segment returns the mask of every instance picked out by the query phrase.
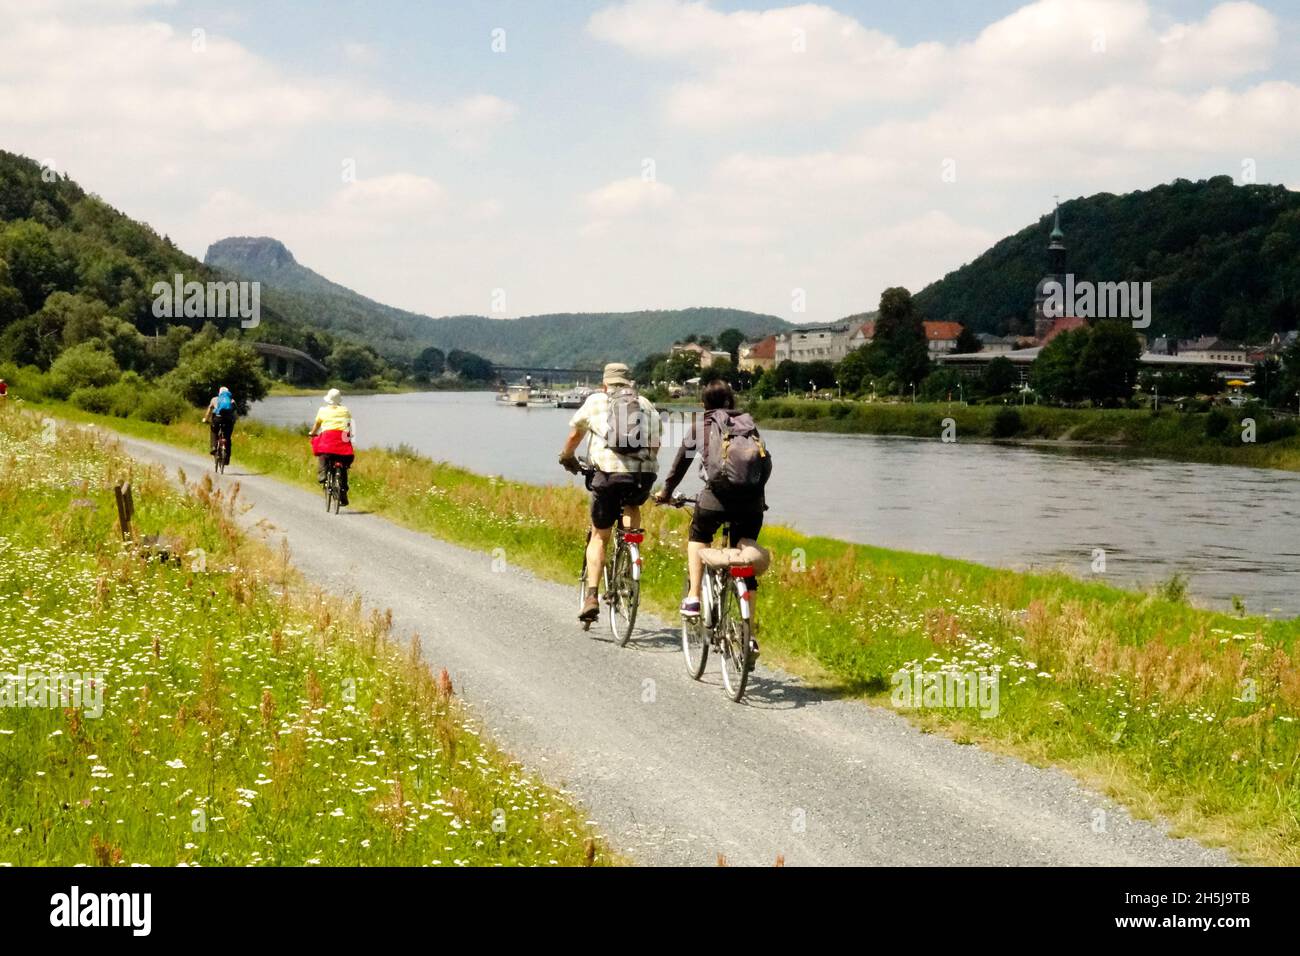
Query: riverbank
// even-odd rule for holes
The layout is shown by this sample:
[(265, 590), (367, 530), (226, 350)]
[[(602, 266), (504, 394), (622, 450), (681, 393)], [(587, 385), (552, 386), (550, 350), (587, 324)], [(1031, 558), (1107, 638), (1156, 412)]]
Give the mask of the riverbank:
[[(0, 676), (23, 674), (24, 705), (0, 707), (0, 757), (6, 764), (0, 808), (0, 863), (8, 865), (576, 865), (609, 863), (611, 856), (573, 807), (495, 748), (466, 717), (447, 672), (436, 673), (392, 634), (388, 621), (304, 585), (286, 559), (243, 535), (236, 521), (240, 501), (217, 490), (203, 477), (179, 490), (158, 469), (133, 463), (96, 431), (55, 423), (10, 407), (0, 413), (0, 619)], [(111, 484), (130, 474), (139, 529), (173, 536), (176, 562), (146, 561), (119, 539)], [(29, 703), (46, 672), (82, 675), (81, 706), (67, 708)]]
[[(997, 674), (1001, 697), (997, 715), (984, 720), (967, 709), (935, 707), (906, 713), (928, 727), (962, 740), (1063, 767), (1131, 807), (1138, 816), (1162, 814), (1179, 834), (1230, 847), (1245, 861), (1290, 864), (1300, 862), (1300, 688), (1296, 644), (1300, 620), (1272, 621), (1195, 609), (1182, 601), (1176, 581), (1161, 593), (1138, 594), (1057, 574), (1022, 574), (944, 558), (863, 546), (771, 528), (763, 536), (777, 557), (759, 596), (764, 657), (827, 689), (891, 707), (891, 678), (904, 668)], [(487, 477), (401, 451), (364, 451), (353, 474), (353, 500), (410, 527), (486, 551), (503, 548), (510, 561), (562, 582), (571, 580), (586, 517), (586, 496), (577, 488), (545, 488)], [(649, 508), (643, 601), (671, 615), (679, 598), (686, 515)], [(237, 434), (234, 453), (241, 464), (313, 488), (312, 464), (301, 435), (246, 421)], [(190, 422), (171, 426), (98, 418), (104, 424), (142, 437), (205, 450), (207, 432)], [(87, 414), (53, 406), (50, 411), (90, 421)]]
[[(826, 401), (789, 398), (754, 401), (749, 407), (760, 427), (787, 430), (916, 437), (955, 441), (991, 441), (1119, 448), (1136, 454), (1187, 461), (1300, 471), (1300, 429), (1295, 420), (1230, 408), (1203, 413), (1122, 409), (1068, 409), (1045, 406), (964, 406), (958, 403), (901, 403)], [(1253, 432), (1243, 421), (1254, 418)]]
[[(424, 392), (483, 392), (496, 390), (494, 385), (468, 383), (458, 380), (450, 380), (444, 384), (440, 382), (428, 382), (419, 384), (387, 385), (383, 387), (366, 389), (352, 388), (345, 385), (340, 386), (349, 396), (401, 394)], [(300, 386), (278, 381), (274, 381), (267, 396), (286, 397), (321, 396), (328, 390), (328, 386)]]

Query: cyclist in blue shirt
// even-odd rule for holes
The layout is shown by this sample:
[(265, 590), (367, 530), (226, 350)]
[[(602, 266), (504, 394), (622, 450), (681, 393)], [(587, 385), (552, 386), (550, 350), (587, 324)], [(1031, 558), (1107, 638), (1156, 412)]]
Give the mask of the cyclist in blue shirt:
[(224, 435), (226, 442), (226, 456), (228, 461), (232, 455), (232, 438), (236, 415), (235, 402), (229, 389), (223, 385), (210, 401), (202, 421), (210, 424), (210, 454), (215, 456), (217, 448), (217, 437), (219, 433)]

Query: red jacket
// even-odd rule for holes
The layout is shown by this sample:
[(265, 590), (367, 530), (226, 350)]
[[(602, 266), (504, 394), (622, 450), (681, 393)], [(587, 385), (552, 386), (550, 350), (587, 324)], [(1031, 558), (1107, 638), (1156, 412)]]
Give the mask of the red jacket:
[(354, 449), (348, 439), (346, 430), (326, 430), (311, 438), (312, 452), (316, 455), (328, 454), (332, 455), (351, 456), (355, 454)]

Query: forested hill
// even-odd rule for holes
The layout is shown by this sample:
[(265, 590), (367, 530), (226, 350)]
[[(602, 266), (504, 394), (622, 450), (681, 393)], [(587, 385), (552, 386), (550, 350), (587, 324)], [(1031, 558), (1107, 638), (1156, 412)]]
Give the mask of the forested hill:
[[(205, 320), (179, 317), (161, 321), (153, 316), (155, 282), (172, 282), (176, 273), (200, 283), (224, 277), (179, 249), (166, 237), (117, 210), (64, 175), (54, 173), (29, 158), (0, 150), (0, 360), (46, 368), (65, 347), (85, 339), (114, 342), (126, 369), (145, 372), (158, 362), (131, 355), (143, 349), (135, 336), (152, 337), (175, 326), (196, 330)], [(287, 320), (271, 306), (263, 306), (258, 330), (247, 333), (237, 327), (222, 328), (222, 334), (290, 345), (322, 358), (335, 346), (329, 336)]]
[(732, 327), (752, 337), (789, 328), (791, 324), (774, 316), (722, 308), (702, 308), (624, 313), (561, 313), (506, 320), (470, 315), (432, 318), (379, 303), (329, 280), (299, 263), (282, 242), (269, 238), (232, 237), (213, 243), (204, 259), (209, 265), (263, 284), (264, 299), (284, 315), (366, 343), (389, 355), (412, 357), (428, 346), (471, 351), (501, 364), (529, 364), (565, 367), (596, 364), (619, 356), (630, 363), (650, 353), (666, 351), (671, 344), (693, 333), (713, 335)]
[[(1235, 185), (1230, 177), (1222, 176), (1198, 182), (1185, 180), (1123, 195), (1103, 193), (1062, 203), (1060, 214), (1067, 248), (1066, 267), (1079, 281), (1152, 281), (1153, 305), (1150, 335), (1168, 334), (1183, 337), (1217, 334), (1229, 339), (1257, 341), (1300, 325), (1300, 194), (1281, 186)], [(923, 289), (914, 300), (927, 319), (959, 321), (979, 332), (1002, 332), (1008, 320), (1025, 320), (1032, 306), (1036, 286), (1047, 270), (1047, 251), (1053, 217), (1049, 216), (1005, 239), (968, 264)]]

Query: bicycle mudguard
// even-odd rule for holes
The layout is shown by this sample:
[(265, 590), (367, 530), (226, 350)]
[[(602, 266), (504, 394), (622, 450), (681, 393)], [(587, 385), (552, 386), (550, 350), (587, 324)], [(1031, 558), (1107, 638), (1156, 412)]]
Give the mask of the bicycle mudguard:
[(745, 578), (735, 578), (733, 582), (737, 595), (742, 617), (745, 621), (751, 620), (753, 609), (753, 600), (756, 592), (749, 588)]
[(636, 544), (629, 543), (628, 548), (631, 559), (632, 577), (635, 582), (640, 580), (643, 562), (638, 548)]

